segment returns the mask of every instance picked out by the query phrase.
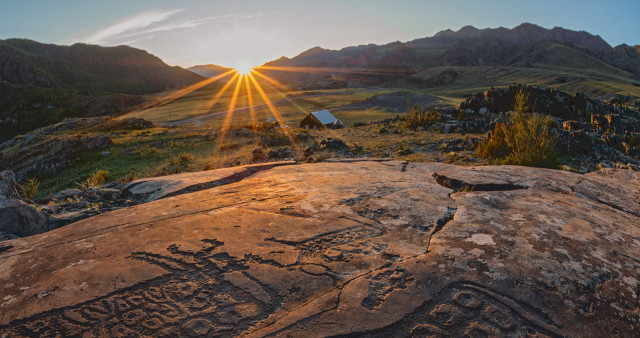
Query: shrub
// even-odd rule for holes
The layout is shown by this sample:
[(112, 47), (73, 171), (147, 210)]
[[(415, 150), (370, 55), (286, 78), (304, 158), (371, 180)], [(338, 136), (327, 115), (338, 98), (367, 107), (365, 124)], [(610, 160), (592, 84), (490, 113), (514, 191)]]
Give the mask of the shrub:
[(445, 118), (441, 113), (436, 111), (432, 109), (427, 112), (424, 107), (420, 107), (416, 104), (411, 108), (408, 109), (404, 116), (405, 127), (412, 130), (423, 129), (423, 130), (433, 125), (433, 124), (445, 122)]
[(134, 170), (130, 170), (129, 175), (128, 173), (126, 177), (125, 175), (125, 178), (118, 180), (118, 182), (123, 183), (127, 183), (132, 181), (136, 179), (136, 174)]
[(516, 95), (516, 101), (514, 106), (515, 112), (509, 123), (497, 123), (490, 135), (478, 145), (477, 154), (501, 163), (541, 167), (557, 167), (558, 161), (556, 148), (557, 138), (550, 129), (555, 123), (550, 117), (540, 114), (526, 112), (528, 109), (527, 98), (523, 91), (519, 91)]
[(511, 150), (510, 154), (505, 159), (505, 163), (541, 167), (557, 167), (558, 163), (556, 148), (557, 138), (551, 131), (550, 127), (552, 119), (547, 116), (533, 113), (529, 114), (522, 112), (516, 112), (510, 123), (502, 127), (505, 137), (505, 141)]
[(96, 186), (104, 182), (108, 176), (109, 175), (109, 171), (105, 170), (98, 170), (91, 174), (91, 176), (84, 181), (77, 183), (80, 187), (81, 189), (85, 190)]
[(529, 111), (530, 107), (528, 102), (528, 98), (525, 91), (524, 92), (524, 88), (520, 88), (515, 94), (514, 98), (515, 100), (513, 110), (518, 113), (524, 113), (528, 111)]
[(179, 162), (180, 162), (184, 163), (192, 161), (194, 158), (195, 157), (191, 154), (187, 153), (182, 153), (178, 155)]
[(506, 137), (504, 132), (506, 125), (500, 122), (495, 125), (493, 131), (489, 132), (488, 136), (478, 144), (477, 150), (477, 154), (482, 157), (486, 158), (495, 159), (501, 159), (505, 158), (509, 155), (511, 150), (508, 145), (505, 139)]
[(401, 143), (398, 147), (398, 149), (396, 153), (401, 156), (413, 154), (413, 151), (403, 143)]
[(158, 153), (159, 151), (158, 149), (149, 145), (143, 145), (138, 147), (131, 152), (131, 154), (142, 156), (148, 155), (149, 154)]
[(35, 178), (29, 178), (25, 183), (21, 185), (23, 191), (27, 199), (31, 199), (32, 198), (37, 194), (40, 182), (39, 179)]

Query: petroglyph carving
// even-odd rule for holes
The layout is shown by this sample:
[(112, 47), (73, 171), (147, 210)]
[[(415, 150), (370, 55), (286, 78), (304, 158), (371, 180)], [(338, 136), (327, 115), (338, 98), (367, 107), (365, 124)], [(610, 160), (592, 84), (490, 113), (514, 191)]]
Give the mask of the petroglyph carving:
[[(120, 336), (147, 334), (155, 336), (196, 335), (232, 335), (242, 332), (254, 323), (265, 318), (280, 306), (281, 298), (276, 292), (247, 273), (247, 258), (239, 259), (217, 249), (224, 243), (214, 240), (203, 240), (205, 247), (198, 251), (182, 251), (176, 244), (167, 248), (169, 254), (138, 252), (131, 254), (130, 258), (156, 265), (167, 271), (165, 275), (121, 289), (99, 298), (73, 306), (56, 309), (13, 322), (5, 327), (0, 327), (0, 336), (65, 336), (74, 335), (103, 336), (107, 335)], [(233, 273), (235, 278), (244, 278), (243, 284), (253, 285), (253, 288), (241, 288), (238, 282), (232, 283), (227, 277)]]
[(403, 318), (385, 327), (374, 330), (348, 334), (350, 335), (370, 337), (405, 336), (418, 337), (430, 336), (441, 337), (459, 336), (514, 337), (530, 336), (545, 337), (555, 337), (560, 336), (560, 331), (551, 321), (531, 307), (482, 287), (471, 283), (456, 283), (446, 287), (431, 299)]

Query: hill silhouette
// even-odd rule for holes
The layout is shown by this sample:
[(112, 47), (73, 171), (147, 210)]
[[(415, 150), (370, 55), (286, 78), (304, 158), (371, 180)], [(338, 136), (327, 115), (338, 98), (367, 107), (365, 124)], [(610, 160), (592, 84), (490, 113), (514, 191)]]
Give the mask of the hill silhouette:
[(105, 47), (77, 43), (70, 46), (62, 46), (51, 44), (46, 44), (24, 39), (0, 40), (0, 80), (15, 84), (54, 88), (72, 88), (83, 94), (114, 93), (141, 94), (184, 86), (203, 79), (182, 68), (169, 66), (159, 58), (143, 50), (127, 46)]
[[(444, 30), (431, 37), (422, 38), (406, 42), (395, 42), (383, 45), (372, 44), (348, 47), (338, 50), (332, 50), (314, 47), (292, 58), (284, 57), (264, 65), (268, 67), (313, 67), (339, 69), (348, 75), (344, 76), (343, 83), (374, 85), (385, 84), (391, 86), (407, 84), (406, 77), (419, 74), (407, 83), (433, 87), (434, 83), (421, 81), (420, 71), (442, 67), (473, 67), (504, 66), (522, 68), (549, 69), (562, 69), (570, 72), (587, 69), (610, 76), (626, 78), (626, 82), (640, 86), (637, 82), (640, 78), (640, 47), (624, 45), (613, 47), (599, 36), (582, 31), (574, 31), (558, 27), (548, 29), (529, 23), (524, 23), (514, 28), (478, 29), (471, 26), (466, 26), (457, 31)], [(309, 81), (326, 78), (326, 74), (309, 78), (307, 74), (276, 71), (269, 73), (283, 81)], [(354, 68), (383, 71), (383, 74), (349, 74), (349, 70)]]
[(0, 141), (39, 127), (58, 122), (66, 117), (106, 115), (118, 112), (141, 103), (143, 99), (140, 95), (178, 88), (203, 80), (203, 77), (182, 68), (169, 66), (157, 57), (145, 51), (127, 46), (105, 47), (83, 44), (77, 44), (66, 46), (47, 44), (25, 39), (0, 40)]
[(198, 65), (188, 68), (188, 70), (193, 72), (201, 76), (209, 78), (219, 75), (231, 70), (231, 68), (221, 66), (212, 64), (205, 65)]

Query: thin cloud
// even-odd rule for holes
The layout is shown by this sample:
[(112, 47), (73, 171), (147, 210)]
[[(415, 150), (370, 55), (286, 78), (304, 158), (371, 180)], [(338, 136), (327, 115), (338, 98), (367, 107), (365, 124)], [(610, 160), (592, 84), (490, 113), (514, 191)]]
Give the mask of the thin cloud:
[(113, 41), (118, 40), (131, 35), (131, 33), (144, 29), (156, 23), (166, 21), (172, 16), (180, 12), (184, 11), (184, 9), (178, 9), (180, 10), (162, 11), (154, 11), (141, 13), (109, 25), (98, 30), (84, 39), (84, 42), (96, 44), (108, 44)]
[(177, 10), (144, 12), (119, 21), (111, 24), (96, 31), (85, 38), (81, 40), (86, 43), (106, 45), (125, 44), (129, 44), (141, 39), (147, 39), (151, 34), (159, 32), (166, 32), (178, 29), (192, 29), (210, 22), (223, 22), (235, 20), (244, 20), (264, 17), (264, 13), (256, 13), (232, 14), (199, 18), (182, 18), (177, 15), (186, 9), (179, 9)]

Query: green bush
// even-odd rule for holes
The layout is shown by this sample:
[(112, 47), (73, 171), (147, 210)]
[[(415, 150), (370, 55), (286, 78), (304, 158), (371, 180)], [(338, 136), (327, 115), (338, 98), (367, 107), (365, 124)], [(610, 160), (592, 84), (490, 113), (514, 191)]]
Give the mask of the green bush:
[(23, 191), (27, 199), (31, 199), (32, 198), (37, 194), (40, 183), (39, 179), (35, 178), (29, 178), (25, 183), (21, 185)]
[(407, 111), (404, 116), (405, 127), (412, 130), (425, 129), (433, 125), (433, 124), (445, 122), (445, 119), (440, 112), (438, 112), (432, 109), (427, 112), (424, 107), (419, 107), (417, 104), (412, 107), (409, 107)]
[(515, 112), (509, 123), (498, 123), (488, 137), (478, 145), (477, 154), (498, 163), (554, 168), (558, 166), (558, 158), (556, 148), (557, 138), (551, 130), (555, 123), (553, 119), (545, 115), (533, 113), (527, 113), (528, 108), (526, 95), (521, 90), (516, 96), (516, 101), (514, 107)]
[(493, 131), (489, 132), (488, 136), (478, 144), (477, 153), (479, 156), (490, 159), (503, 159), (510, 155), (511, 150), (508, 145), (506, 141), (506, 137), (504, 131), (508, 127), (503, 123), (497, 123), (494, 128)]
[(179, 161), (179, 162), (184, 163), (186, 163), (191, 161), (195, 158), (194, 157), (192, 154), (188, 153), (182, 153), (178, 155)]
[(109, 171), (105, 170), (98, 170), (91, 174), (91, 176), (84, 181), (77, 183), (80, 188), (84, 190), (94, 187), (99, 185), (105, 181), (109, 174)]

